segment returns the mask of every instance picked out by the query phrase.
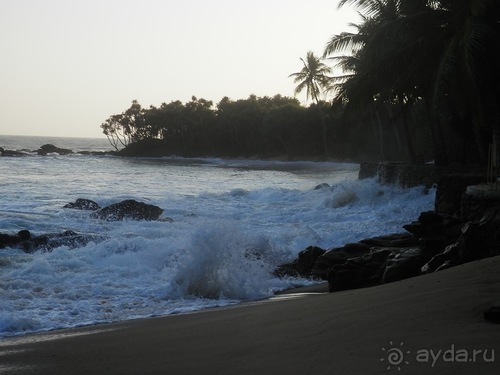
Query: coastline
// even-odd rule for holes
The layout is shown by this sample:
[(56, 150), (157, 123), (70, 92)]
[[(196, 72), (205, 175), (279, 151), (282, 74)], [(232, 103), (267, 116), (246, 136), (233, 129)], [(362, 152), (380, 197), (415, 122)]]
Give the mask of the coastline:
[[(500, 299), (500, 256), (468, 263), (442, 271), (373, 287), (333, 293), (314, 293), (314, 288), (292, 290), (276, 298), (187, 314), (145, 319), (21, 336), (0, 340), (0, 373), (17, 374), (166, 374), (241, 374), (312, 373), (316, 374), (349, 373), (387, 374), (389, 369), (398, 373), (398, 366), (406, 374), (437, 373), (442, 374), (494, 374), (498, 371), (496, 362), (500, 361), (500, 326), (484, 321), (483, 311)], [(404, 348), (404, 362), (389, 364), (389, 351)], [(423, 354), (431, 352), (440, 355), (425, 361)], [(484, 353), (472, 358), (473, 350)], [(470, 355), (465, 363), (464, 354)]]

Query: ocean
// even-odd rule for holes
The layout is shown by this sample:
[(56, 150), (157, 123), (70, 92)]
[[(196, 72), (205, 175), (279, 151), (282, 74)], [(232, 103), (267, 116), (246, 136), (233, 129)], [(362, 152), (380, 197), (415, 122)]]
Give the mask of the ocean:
[[(72, 154), (64, 156), (55, 154), (45, 156), (30, 153), (21, 157), (0, 157), (0, 232), (11, 234), (26, 229), (37, 235), (71, 230), (82, 234), (103, 236), (103, 240), (92, 242), (74, 250), (62, 245), (52, 251), (29, 254), (13, 248), (0, 249), (0, 338), (33, 332), (188, 312), (270, 297), (279, 290), (314, 283), (313, 279), (277, 278), (272, 271), (281, 264), (294, 260), (300, 251), (311, 245), (327, 249), (370, 237), (404, 231), (401, 226), (416, 219), (419, 213), (433, 208), (435, 191), (420, 187), (405, 189), (395, 186), (381, 186), (375, 179), (357, 180), (359, 165), (350, 163), (296, 161), (292, 162), (252, 160), (165, 158), (126, 158), (113, 156)], [(163, 221), (125, 221), (109, 222), (91, 218), (89, 212), (62, 208), (78, 198), (91, 199), (104, 206), (127, 199), (134, 199), (164, 208)], [(112, 150), (106, 139), (27, 137), (0, 136), (0, 148), (34, 150), (47, 143), (77, 151), (95, 151)], [(329, 184), (330, 188), (314, 189), (323, 182)]]

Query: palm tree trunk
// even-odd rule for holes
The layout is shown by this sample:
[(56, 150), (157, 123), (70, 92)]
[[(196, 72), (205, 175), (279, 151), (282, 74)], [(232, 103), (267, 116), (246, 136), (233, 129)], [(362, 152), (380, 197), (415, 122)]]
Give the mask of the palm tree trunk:
[(408, 110), (407, 105), (403, 104), (402, 107), (403, 130), (406, 145), (408, 157), (411, 164), (416, 164), (417, 160), (412, 141), (409, 127), (408, 123), (407, 108)]
[(327, 127), (325, 119), (325, 116), (323, 115), (323, 111), (321, 108), (320, 112), (321, 120), (322, 134), (322, 138), (324, 155), (325, 157), (329, 157), (328, 139), (327, 134)]
[(448, 166), (448, 161), (446, 145), (441, 125), (436, 117), (432, 108), (431, 100), (425, 98), (428, 118), (428, 122), (431, 136), (431, 141), (433, 146), (434, 160), (436, 166)]

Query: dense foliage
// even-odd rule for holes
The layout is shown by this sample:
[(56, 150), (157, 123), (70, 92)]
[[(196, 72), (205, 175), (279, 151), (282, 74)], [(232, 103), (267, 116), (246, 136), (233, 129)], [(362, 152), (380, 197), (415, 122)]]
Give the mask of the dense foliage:
[[(342, 118), (342, 114), (332, 110), (331, 103), (320, 100), (306, 107), (300, 104), (297, 99), (278, 95), (271, 97), (257, 97), (252, 95), (247, 98), (234, 101), (226, 97), (216, 104), (201, 98), (192, 97), (190, 102), (184, 103), (177, 101), (162, 104), (158, 107), (143, 108), (137, 101), (133, 101), (129, 109), (120, 114), (111, 115), (101, 126), (113, 146), (123, 155), (164, 156), (171, 155), (194, 157), (217, 157), (306, 158), (315, 159), (327, 157), (345, 160), (376, 159), (380, 158), (379, 144), (373, 141), (379, 134), (380, 128), (366, 126), (366, 119), (361, 116), (354, 120)], [(391, 147), (387, 148), (385, 159), (400, 160), (405, 151), (399, 137), (389, 134), (385, 137), (391, 140)]]
[(325, 116), (329, 129), (327, 137), (330, 143), (338, 146), (335, 153), (339, 157), (347, 157), (341, 141), (336, 135), (334, 118), (329, 115), (329, 104), (324, 102), (316, 103), (307, 108), (300, 105), (297, 99), (278, 95), (271, 97), (257, 97), (252, 94), (249, 98), (233, 101), (226, 97), (214, 106), (212, 102), (204, 99), (193, 97), (190, 102), (184, 103), (177, 101), (162, 104), (158, 107), (142, 108), (137, 101), (133, 101), (131, 107), (122, 113), (110, 117), (100, 126), (114, 147), (123, 154), (197, 156), (244, 157), (314, 157), (323, 156), (323, 134), (321, 116)]
[[(401, 133), (404, 137), (409, 160), (417, 161), (415, 120), (427, 128), (428, 142), (433, 151), (433, 156), (438, 164), (457, 163), (486, 163), (488, 143), (500, 143), (500, 73), (498, 69), (500, 61), (500, 2), (496, 0), (341, 0), (340, 7), (346, 4), (356, 6), (363, 18), (360, 24), (354, 26), (357, 32), (336, 34), (326, 46), (324, 57), (332, 58), (345, 72), (332, 79), (332, 86), (338, 91), (334, 104), (342, 107), (346, 115), (357, 116), (361, 112), (372, 118), (370, 122), (382, 127), (390, 126), (391, 120), (399, 119)], [(389, 121), (380, 121), (380, 113), (387, 113)], [(383, 142), (382, 136), (377, 140)]]
[[(362, 22), (352, 25), (356, 32), (346, 32), (333, 36), (326, 46), (323, 56), (319, 58), (309, 51), (300, 71), (289, 76), (297, 83), (296, 93), (303, 91), (313, 102), (309, 107), (301, 106), (296, 99), (280, 96), (259, 98), (251, 95), (248, 99), (233, 101), (226, 97), (214, 106), (212, 102), (194, 97), (189, 103), (173, 102), (144, 110), (135, 100), (130, 108), (121, 114), (112, 116), (100, 126), (116, 148), (127, 146), (123, 153), (190, 156), (325, 157), (352, 159), (404, 160), (412, 162), (434, 161), (438, 164), (487, 164), (489, 144), (497, 144), (497, 165), (500, 165), (500, 53), (500, 2), (496, 0), (340, 0), (340, 6), (351, 5), (359, 10)], [(322, 101), (324, 93), (334, 93), (333, 102)], [(332, 76), (333, 67), (327, 66), (328, 61), (343, 72)]]

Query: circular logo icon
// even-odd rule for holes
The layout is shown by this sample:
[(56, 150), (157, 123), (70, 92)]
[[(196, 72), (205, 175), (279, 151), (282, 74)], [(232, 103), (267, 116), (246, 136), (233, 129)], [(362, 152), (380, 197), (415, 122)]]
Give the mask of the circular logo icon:
[(404, 351), (403, 347), (405, 343), (401, 342), (399, 345), (399, 347), (394, 345), (393, 341), (389, 341), (390, 347), (388, 348), (383, 347), (382, 350), (384, 353), (386, 355), (379, 360), (383, 362), (387, 361), (388, 365), (386, 370), (391, 370), (392, 367), (396, 367), (398, 371), (402, 371), (400, 365), (404, 363), (408, 366), (409, 362), (405, 360), (405, 354), (410, 354), (410, 351)]

